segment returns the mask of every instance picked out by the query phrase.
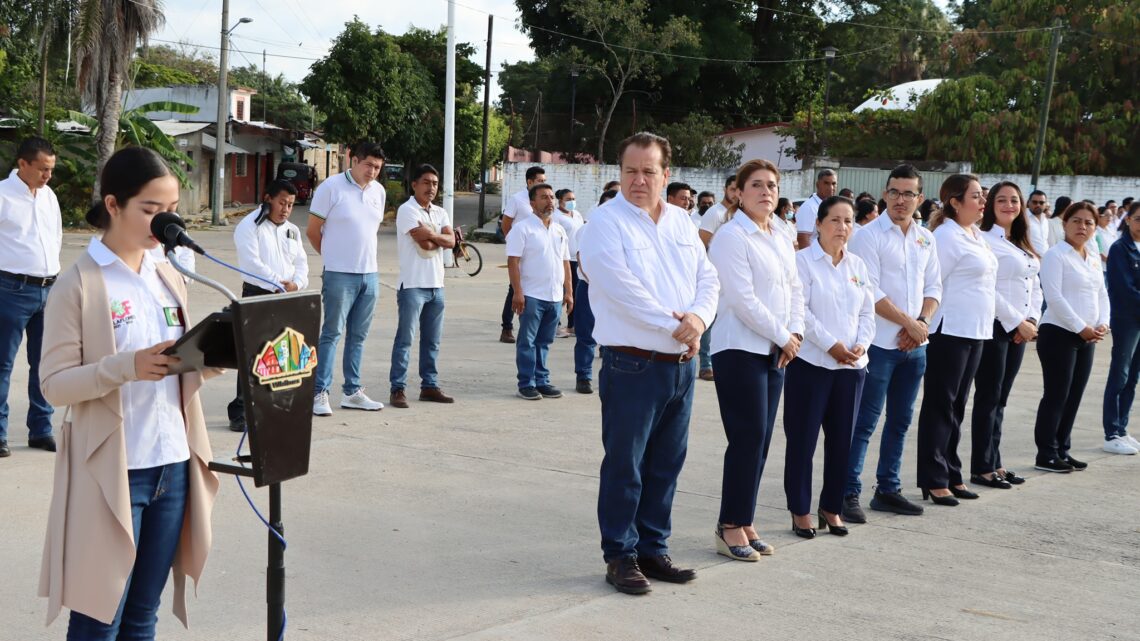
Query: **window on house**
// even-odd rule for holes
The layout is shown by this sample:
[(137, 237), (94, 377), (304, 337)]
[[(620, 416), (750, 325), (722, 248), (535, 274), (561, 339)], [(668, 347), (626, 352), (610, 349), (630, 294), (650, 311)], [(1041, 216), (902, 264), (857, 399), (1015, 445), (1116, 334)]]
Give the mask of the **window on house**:
[(236, 120), (240, 121), (245, 120), (245, 100), (238, 100), (237, 103), (236, 116)]
[(247, 176), (247, 154), (235, 154), (235, 175), (238, 177), (243, 177)]

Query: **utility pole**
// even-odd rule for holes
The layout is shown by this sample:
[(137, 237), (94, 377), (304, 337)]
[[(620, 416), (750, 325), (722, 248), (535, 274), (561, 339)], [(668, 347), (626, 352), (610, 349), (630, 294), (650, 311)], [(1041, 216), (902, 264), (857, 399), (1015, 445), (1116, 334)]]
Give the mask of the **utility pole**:
[(454, 172), (455, 132), (455, 101), (456, 51), (455, 32), (456, 28), (455, 17), (455, 4), (453, 0), (448, 0), (447, 57), (445, 79), (445, 117), (444, 178), (442, 182), (443, 194), (443, 207), (454, 220), (454, 194), (456, 181)]
[(1032, 177), (1031, 182), (1034, 190), (1038, 188), (1039, 177), (1047, 128), (1055, 75), (1057, 59), (1062, 37), (1061, 30), (1062, 23), (1060, 18), (1054, 19), (1050, 58), (1047, 74), (1045, 89), (1040, 112), (1040, 119), (1035, 151), (1032, 168)]
[(213, 176), (213, 184), (212, 225), (216, 226), (222, 224), (224, 203), (224, 194), (226, 127), (229, 106), (227, 85), (228, 55), (229, 0), (222, 0), (220, 55), (217, 94), (215, 169)]
[(534, 162), (541, 162), (541, 156), (539, 144), (539, 135), (541, 123), (542, 93), (543, 92), (539, 91), (536, 107), (536, 112), (534, 124), (535, 126), (535, 131), (534, 154), (538, 155)]
[(488, 158), (489, 110), (489, 89), (491, 73), (491, 63), (493, 20), (493, 15), (488, 14), (488, 26), (484, 80), (483, 123), (480, 172), (481, 190), (480, 188), (478, 215), (477, 221), (480, 228), (485, 224), (485, 198), (488, 182)]
[[(266, 92), (269, 81), (266, 71), (266, 60), (267, 56), (265, 48), (263, 51), (263, 83), (267, 86), (263, 86), (263, 92)], [(267, 93), (263, 93), (263, 122), (267, 122)]]
[(576, 64), (572, 64), (570, 73), (571, 79), (571, 101), (570, 124), (570, 140), (571, 162), (577, 162), (577, 158), (576, 154), (577, 148), (577, 140), (575, 134), (576, 121), (575, 118), (576, 94), (576, 88), (579, 71)]

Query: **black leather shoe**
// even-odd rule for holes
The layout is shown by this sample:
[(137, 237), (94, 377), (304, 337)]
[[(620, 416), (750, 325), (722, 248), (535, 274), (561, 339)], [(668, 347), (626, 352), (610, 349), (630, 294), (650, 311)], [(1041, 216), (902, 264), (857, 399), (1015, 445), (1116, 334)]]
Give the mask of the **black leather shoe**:
[(1066, 455), (1063, 460), (1072, 467), (1074, 471), (1080, 471), (1085, 470), (1089, 465), (1085, 462), (1080, 461), (1070, 456)]
[(56, 452), (57, 450), (56, 442), (52, 436), (42, 437), (33, 439), (29, 439), (28, 444), (29, 448), (41, 449), (50, 452)]
[(594, 391), (591, 384), (591, 381), (587, 380), (578, 380), (576, 383), (576, 389), (577, 393), (584, 394), (593, 394)]
[(646, 577), (673, 583), (686, 583), (696, 578), (696, 571), (692, 569), (683, 569), (675, 566), (668, 555), (658, 555), (656, 556), (639, 556), (637, 560), (638, 566)]
[(246, 431), (246, 425), (244, 420), (236, 419), (231, 419), (229, 422), (229, 430), (233, 432), (241, 433)]
[(964, 487), (962, 488), (951, 486), (949, 489), (954, 497), (960, 499), (970, 500), (979, 498), (979, 495)]
[(971, 475), (970, 481), (974, 484), (999, 489), (1012, 489), (1012, 484), (995, 472), (991, 478), (987, 478), (981, 475)]
[(0, 458), (9, 457), (11, 454), (10, 448), (9, 448), (6, 440), (0, 440)]
[(925, 508), (910, 501), (898, 491), (892, 492), (881, 492), (876, 490), (873, 498), (869, 505), (872, 510), (878, 511), (889, 512), (897, 514), (915, 516), (923, 514)]
[(1004, 479), (1008, 482), (1013, 485), (1018, 485), (1022, 484), (1026, 482), (1025, 478), (1018, 475), (1014, 472), (1007, 469), (1004, 474)]
[(866, 523), (866, 516), (859, 502), (859, 497), (854, 495), (844, 497), (844, 503), (842, 513), (842, 518), (851, 523)]
[(645, 594), (651, 591), (651, 584), (642, 572), (635, 557), (624, 557), (610, 561), (607, 565), (606, 582), (612, 585), (619, 592), (636, 595)]

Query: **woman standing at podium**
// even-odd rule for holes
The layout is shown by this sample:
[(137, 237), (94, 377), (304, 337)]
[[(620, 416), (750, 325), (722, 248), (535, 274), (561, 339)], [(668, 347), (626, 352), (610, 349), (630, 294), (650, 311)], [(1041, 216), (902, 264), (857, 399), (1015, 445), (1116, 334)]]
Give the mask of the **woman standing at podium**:
[(62, 426), (39, 590), (49, 600), (48, 623), (65, 607), (71, 610), (67, 640), (154, 639), (160, 596), (173, 567), (175, 615), (185, 624), (185, 577), (199, 581), (211, 543), (210, 515), (218, 486), (217, 476), (206, 467), (212, 456), (198, 393), (204, 371), (168, 376), (168, 368), (176, 360), (160, 353), (184, 333), (187, 316), (185, 283), (169, 264), (156, 261), (149, 252), (158, 242), (150, 233), (150, 222), (156, 214), (177, 209), (180, 187), (157, 153), (130, 146), (112, 155), (101, 174), (101, 201), (87, 213), (88, 222), (103, 232), (59, 279), (48, 299), (41, 371), (43, 393), (55, 406), (69, 406)]

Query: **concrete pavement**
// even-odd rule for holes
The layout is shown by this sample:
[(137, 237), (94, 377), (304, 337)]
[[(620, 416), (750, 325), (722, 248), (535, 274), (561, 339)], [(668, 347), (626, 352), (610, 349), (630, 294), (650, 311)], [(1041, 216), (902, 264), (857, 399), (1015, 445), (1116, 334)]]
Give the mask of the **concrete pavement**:
[[(411, 409), (367, 413), (338, 410), (340, 375), (336, 374), (333, 417), (315, 419), (311, 474), (283, 485), (287, 576), (288, 638), (321, 640), (770, 639), (1140, 639), (1140, 457), (1115, 457), (1101, 452), (1100, 403), (1110, 346), (1101, 344), (1074, 435), (1074, 455), (1091, 463), (1087, 472), (1053, 476), (1033, 471), (1032, 425), (1040, 392), (1040, 365), (1033, 353), (1028, 354), (1005, 417), (1004, 461), (1030, 481), (1009, 491), (976, 488), (983, 498), (952, 509), (928, 504), (922, 518), (870, 513), (870, 524), (852, 527), (851, 536), (801, 540), (790, 534), (782, 487), (784, 438), (779, 424), (760, 492), (757, 527), (777, 553), (755, 564), (737, 563), (715, 555), (711, 538), (718, 510), (724, 441), (713, 384), (698, 381), (689, 452), (675, 504), (672, 556), (699, 569), (699, 579), (682, 587), (657, 582), (648, 597), (626, 597), (604, 584), (595, 513), (600, 444), (598, 398), (573, 393), (572, 340), (557, 340), (550, 353), (554, 382), (568, 392), (566, 398), (530, 403), (515, 398), (514, 348), (496, 342), (506, 278), (502, 245), (481, 244), (486, 267), (476, 279), (449, 272), (447, 316), (440, 365), (441, 385), (458, 403), (445, 406), (411, 402)], [(13, 378), (10, 438), (14, 456), (0, 461), (1, 517), (0, 640), (64, 639), (67, 618), (44, 628), (45, 601), (35, 597), (52, 473), (52, 455), (25, 448), (26, 370)], [(197, 598), (188, 602), (192, 628), (184, 631), (169, 611), (169, 592), (160, 613), (160, 639), (263, 639), (266, 532), (227, 476), (214, 511), (214, 547)], [(365, 351), (364, 380), (371, 394), (385, 401), (396, 304), (390, 290), (384, 289)], [(225, 405), (233, 394), (233, 374), (209, 382), (202, 392), (215, 456), (232, 453), (239, 437), (226, 429)], [(224, 260), (234, 259), (229, 229), (194, 231), (197, 240)], [(393, 229), (384, 228), (380, 241), (381, 280), (391, 285), (397, 273)], [(221, 296), (195, 283), (191, 289), (194, 319), (224, 304)], [(63, 264), (70, 265), (87, 244), (87, 234), (66, 235)], [(913, 434), (902, 469), (905, 491), (915, 500)], [(200, 270), (236, 288), (238, 277), (200, 259)], [(878, 442), (874, 440), (864, 481), (870, 487)], [(264, 512), (267, 493), (250, 489)], [(320, 274), (319, 257), (311, 256), (312, 272)], [(968, 458), (968, 429), (960, 450)], [(822, 453), (815, 462), (818, 486)]]

